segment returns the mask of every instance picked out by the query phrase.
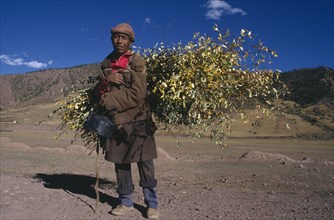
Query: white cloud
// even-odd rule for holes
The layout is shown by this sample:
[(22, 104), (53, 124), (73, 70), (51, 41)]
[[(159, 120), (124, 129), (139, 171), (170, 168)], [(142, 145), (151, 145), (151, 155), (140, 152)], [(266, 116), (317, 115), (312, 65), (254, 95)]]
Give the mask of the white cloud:
[(31, 61), (29, 62), (25, 62), (24, 64), (29, 67), (38, 69), (39, 68), (43, 68), (47, 67), (47, 64), (38, 62), (39, 61)]
[(151, 23), (151, 19), (149, 18), (145, 18), (145, 19), (144, 23), (149, 24)]
[(227, 15), (240, 13), (243, 16), (247, 14), (246, 12), (239, 8), (234, 8), (229, 4), (226, 2), (222, 0), (208, 0), (206, 7), (208, 10), (206, 13), (206, 18), (208, 19), (219, 20), (220, 18), (223, 14), (227, 14)]
[(11, 58), (7, 55), (0, 55), (0, 60), (4, 63), (8, 65), (16, 66), (23, 65), (23, 59), (21, 58)]
[(208, 12), (206, 14), (206, 18), (208, 19), (219, 20), (222, 15), (222, 10), (208, 10)]
[(15, 58), (8, 55), (0, 55), (0, 59), (2, 63), (12, 66), (26, 66), (32, 68), (40, 69), (41, 68), (45, 68), (49, 65), (52, 65), (53, 61), (54, 60), (50, 60), (48, 63), (44, 63), (33, 60), (34, 61), (28, 61), (30, 62), (25, 61), (21, 58)]
[(149, 29), (150, 27), (154, 26), (154, 25), (151, 20), (150, 18), (145, 18), (143, 26), (143, 30)]

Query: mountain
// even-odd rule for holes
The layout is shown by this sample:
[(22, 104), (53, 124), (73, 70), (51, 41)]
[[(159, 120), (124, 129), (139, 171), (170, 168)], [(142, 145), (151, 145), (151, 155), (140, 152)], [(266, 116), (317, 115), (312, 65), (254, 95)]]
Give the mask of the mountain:
[(295, 102), (304, 107), (317, 104), (320, 101), (325, 99), (330, 102), (333, 102), (334, 94), (334, 70), (330, 68), (326, 67), (320, 67), (316, 68), (308, 68), (300, 69), (282, 73), (280, 78), (287, 86), (290, 92), (288, 96), (284, 97), (285, 100), (290, 100)]
[[(54, 110), (54, 104), (57, 99), (69, 93), (70, 91), (92, 87), (95, 84), (88, 84), (88, 80), (90, 76), (96, 77), (100, 72), (99, 64), (89, 64), (62, 69), (50, 69), (22, 74), (0, 75), (0, 104), (1, 116), (0, 121), (40, 121), (40, 115), (47, 115)], [(289, 89), (290, 93), (286, 96), (278, 100), (276, 104), (284, 113), (290, 115), (288, 120), (290, 125), (296, 127), (291, 131), (295, 136), (299, 131), (298, 135), (322, 138), (334, 138), (333, 112), (334, 106), (334, 82), (333, 84), (334, 73), (333, 69), (325, 67), (319, 67), (317, 68), (310, 68), (300, 69), (282, 73), (281, 80), (285, 82)], [(257, 133), (272, 135), (273, 133), (281, 135), (286, 133), (284, 120), (275, 117), (265, 121), (265, 125), (258, 128), (263, 130), (253, 130)], [(245, 128), (241, 124), (233, 129), (239, 128), (240, 132), (234, 130), (234, 134), (248, 134), (246, 130), (251, 130), (257, 128)], [(272, 132), (273, 126), (279, 130)], [(17, 110), (18, 114), (14, 117), (13, 115)], [(233, 125), (239, 125), (236, 120)], [(254, 114), (250, 111), (250, 115)]]
[(282, 73), (280, 78), (287, 86), (289, 90), (289, 94), (283, 98), (283, 108), (285, 113), (299, 116), (304, 121), (321, 128), (326, 131), (328, 131), (333, 134), (334, 128), (333, 120), (334, 112), (334, 70), (327, 67), (319, 67), (317, 68), (305, 68)]
[[(94, 64), (83, 65), (61, 69), (50, 69), (20, 74), (0, 75), (0, 109), (6, 109), (16, 107), (33, 105), (45, 103), (53, 103), (58, 98), (67, 94), (70, 90), (82, 89), (93, 85), (88, 85), (87, 81), (90, 76), (97, 76), (100, 70), (98, 62)], [(326, 103), (333, 106), (334, 88), (334, 70), (327, 67), (320, 67), (316, 68), (305, 68), (281, 73), (281, 80), (285, 82), (288, 87), (290, 94), (282, 98), (287, 101), (292, 101), (304, 108), (325, 100)]]
[(99, 64), (89, 64), (87, 65), (82, 65), (69, 68), (59, 69), (51, 69), (43, 70), (21, 74), (0, 75), (0, 108), (4, 109), (22, 106), (36, 105), (37, 104), (54, 102), (58, 98), (66, 94), (70, 91), (87, 87), (87, 81), (90, 76), (97, 76), (100, 70)]

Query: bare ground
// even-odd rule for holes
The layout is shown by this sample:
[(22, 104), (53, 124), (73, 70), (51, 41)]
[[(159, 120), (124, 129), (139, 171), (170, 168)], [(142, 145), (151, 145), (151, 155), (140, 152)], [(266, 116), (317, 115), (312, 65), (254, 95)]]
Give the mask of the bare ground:
[[(229, 147), (222, 151), (207, 139), (203, 138), (194, 143), (186, 138), (179, 138), (184, 147), (176, 148), (175, 139), (169, 136), (156, 135), (160, 157), (155, 162), (158, 188), (160, 219), (334, 219), (334, 159), (333, 140), (306, 140), (286, 138), (229, 138)], [(117, 205), (117, 198), (114, 168), (113, 164), (105, 161), (100, 154), (99, 161), (100, 181), (99, 190), (100, 199), (96, 212), (96, 195), (94, 189), (96, 178), (96, 154), (87, 152), (80, 142), (73, 145), (69, 144), (69, 138), (55, 141), (55, 126), (33, 127), (12, 125), (10, 129), (2, 129), (0, 142), (1, 146), (1, 176), (0, 219), (46, 219), (146, 219), (145, 210), (136, 167), (133, 165), (135, 209), (123, 217), (117, 217), (110, 214), (111, 209)]]

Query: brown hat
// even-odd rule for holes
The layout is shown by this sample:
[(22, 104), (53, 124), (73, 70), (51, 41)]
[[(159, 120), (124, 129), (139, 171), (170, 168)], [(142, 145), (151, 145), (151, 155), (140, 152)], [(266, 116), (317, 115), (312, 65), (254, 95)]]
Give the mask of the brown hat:
[(125, 23), (122, 23), (112, 28), (111, 29), (111, 34), (118, 33), (122, 33), (128, 35), (131, 41), (134, 42), (135, 36), (134, 32), (132, 28), (129, 24)]

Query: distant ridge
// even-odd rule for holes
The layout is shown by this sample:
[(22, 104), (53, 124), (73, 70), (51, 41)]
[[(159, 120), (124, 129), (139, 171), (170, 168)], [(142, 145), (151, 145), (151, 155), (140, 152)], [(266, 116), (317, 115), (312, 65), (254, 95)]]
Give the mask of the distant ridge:
[(47, 103), (51, 103), (63, 95), (66, 95), (70, 90), (81, 89), (87, 86), (84, 82), (88, 80), (89, 76), (97, 76), (100, 70), (99, 64), (95, 64), (91, 64), (76, 66), (68, 68), (56, 69), (49, 69), (19, 74), (0, 75), (0, 95), (1, 93), (0, 102), (0, 109), (4, 109)]
[[(88, 80), (89, 76), (97, 76), (100, 70), (100, 64), (96, 63), (59, 69), (49, 69), (19, 74), (0, 75), (0, 109), (5, 109), (47, 103), (53, 103), (58, 98), (72, 90), (81, 89), (88, 86), (84, 82)], [(290, 94), (283, 99), (292, 101), (303, 107), (315, 104), (325, 99), (327, 103), (333, 103), (334, 91), (334, 69), (321, 66), (316, 68), (304, 68), (282, 73), (281, 78), (288, 86)]]
[(321, 66), (317, 68), (304, 68), (291, 71), (285, 72), (280, 76), (281, 80), (285, 82), (289, 89), (290, 94), (284, 98), (286, 100), (294, 101), (303, 107), (316, 104), (321, 100), (325, 99), (328, 101), (333, 101), (334, 95), (334, 69), (326, 67)]

